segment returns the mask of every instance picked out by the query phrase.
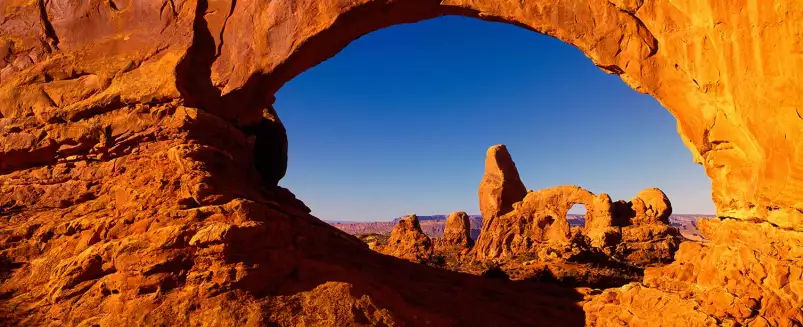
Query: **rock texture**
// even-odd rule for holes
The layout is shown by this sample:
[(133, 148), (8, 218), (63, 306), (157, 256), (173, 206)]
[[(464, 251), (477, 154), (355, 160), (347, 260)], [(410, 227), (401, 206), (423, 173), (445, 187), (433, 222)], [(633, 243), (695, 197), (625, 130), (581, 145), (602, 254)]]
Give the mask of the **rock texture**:
[(287, 136), (273, 107), (274, 93), (291, 78), (330, 57), (361, 35), (393, 24), (408, 23), (444, 15), (460, 15), (510, 23), (564, 40), (579, 49), (604, 71), (615, 74), (634, 89), (652, 95), (677, 118), (679, 134), (712, 181), (712, 196), (721, 220), (705, 233), (712, 241), (704, 245), (683, 245), (675, 264), (646, 277), (644, 284), (608, 292), (586, 307), (589, 324), (695, 325), (727, 323), (800, 325), (800, 234), (803, 230), (803, 102), (801, 40), (803, 11), (796, 1), (666, 1), (503, 1), (499, 0), (393, 1), (245, 0), (39, 1), (7, 0), (0, 3), (0, 247), (2, 256), (0, 317), (5, 325), (332, 325), (494, 325), (570, 324), (581, 315), (570, 308), (577, 299), (550, 290), (451, 274), (372, 254), (361, 242), (320, 223), (291, 193), (276, 186), (287, 166)]
[(443, 236), (437, 239), (437, 246), (440, 248), (446, 247), (469, 248), (474, 245), (474, 241), (471, 237), (471, 227), (468, 214), (464, 212), (455, 212), (450, 214), (446, 221)]
[[(516, 190), (521, 181), (517, 178), (515, 183), (487, 183), (487, 176), (496, 173), (496, 166), (490, 165), (491, 173), (486, 173), (480, 186), (480, 211), (497, 216), (484, 216), (482, 232), (474, 249), (477, 259), (491, 259), (521, 255), (527, 253), (542, 252), (545, 247), (551, 250), (564, 247), (559, 256), (578, 257), (589, 249), (586, 244), (599, 249), (615, 260), (638, 266), (670, 262), (682, 239), (680, 232), (669, 224), (669, 217), (672, 212), (668, 197), (658, 188), (645, 189), (629, 202), (612, 202), (609, 195), (604, 193), (598, 196), (587, 190), (577, 186), (560, 186), (529, 192), (522, 198), (512, 204), (512, 210), (501, 215), (496, 201), (482, 201), (483, 194), (505, 194), (504, 188), (511, 184)], [(586, 223), (582, 230), (583, 237), (589, 237), (588, 241), (579, 239), (572, 231), (567, 218), (568, 212), (574, 204), (583, 204), (586, 209)], [(495, 162), (498, 146), (493, 146), (488, 152), (486, 162)], [(509, 166), (507, 175), (518, 177), (515, 166)], [(514, 197), (507, 201), (515, 201)]]
[(381, 252), (385, 254), (415, 262), (426, 262), (433, 256), (434, 246), (432, 241), (421, 229), (420, 224), (416, 215), (412, 215), (399, 220), (399, 221), (393, 229), (388, 240), (388, 244), (379, 250)]
[(478, 190), (479, 201), (481, 213), (484, 219), (489, 219), (486, 217), (498, 217), (513, 210), (513, 204), (521, 200), (527, 194), (527, 190), (519, 177), (518, 171), (512, 158), (505, 145), (500, 144), (489, 148), (486, 155), (485, 168), (485, 172)]
[(629, 202), (619, 201), (612, 203), (606, 193), (594, 199), (589, 223), (584, 228), (585, 234), (589, 236), (591, 245), (601, 249), (607, 254), (623, 262), (641, 266), (670, 262), (678, 248), (683, 238), (678, 230), (669, 224), (669, 217), (672, 213), (671, 204), (667, 196), (658, 188), (649, 188), (642, 191)]
[[(542, 243), (548, 242), (565, 243), (569, 241), (571, 234), (570, 228), (566, 215), (573, 205), (579, 203), (590, 203), (593, 193), (576, 186), (560, 186), (528, 193), (513, 205), (514, 210), (503, 215), (483, 217), (483, 228), (475, 247), (475, 252), (480, 259), (494, 258), (531, 252)], [(482, 213), (492, 211), (481, 208)]]
[[(345, 232), (353, 235), (368, 234), (374, 233), (379, 234), (389, 235), (398, 220), (390, 221), (362, 222), (328, 222), (333, 226)], [(419, 222), (422, 230), (425, 234), (431, 238), (439, 238), (443, 236), (446, 225), (446, 221), (449, 215), (422, 216), (418, 215)], [(470, 231), (472, 239), (476, 239), (479, 235), (482, 224), (482, 219), (481, 215), (469, 215)], [(570, 217), (575, 220), (582, 220), (582, 216), (578, 217)]]
[(768, 223), (757, 224), (729, 219), (704, 219), (699, 222), (702, 233), (712, 241), (708, 243), (684, 242), (676, 254), (674, 263), (660, 268), (646, 269), (643, 283), (635, 283), (619, 289), (608, 290), (585, 306), (588, 326), (617, 326), (621, 325), (656, 326), (676, 325), (697, 326), (799, 326), (803, 320), (803, 313), (800, 300), (803, 296), (803, 239), (799, 232), (780, 229)]
[(635, 215), (631, 220), (634, 225), (661, 223), (664, 224), (669, 224), (669, 218), (672, 213), (671, 203), (665, 193), (659, 189), (655, 188), (651, 188), (640, 191), (635, 198), (631, 200), (631, 207)]

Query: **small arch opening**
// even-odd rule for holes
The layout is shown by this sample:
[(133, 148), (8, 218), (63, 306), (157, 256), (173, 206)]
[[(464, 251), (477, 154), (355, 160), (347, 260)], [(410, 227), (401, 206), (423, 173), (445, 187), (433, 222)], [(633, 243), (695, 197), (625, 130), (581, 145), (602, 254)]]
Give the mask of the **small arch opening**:
[(567, 214), (567, 219), (571, 227), (585, 227), (585, 217), (587, 213), (586, 206), (580, 203), (572, 205)]

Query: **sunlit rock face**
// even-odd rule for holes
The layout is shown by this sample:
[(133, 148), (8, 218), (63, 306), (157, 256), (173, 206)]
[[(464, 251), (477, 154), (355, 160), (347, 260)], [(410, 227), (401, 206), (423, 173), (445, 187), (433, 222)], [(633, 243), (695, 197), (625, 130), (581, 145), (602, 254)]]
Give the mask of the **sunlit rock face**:
[[(0, 4), (0, 174), (1, 319), (13, 325), (261, 325), (433, 324), (466, 326), (507, 320), (512, 325), (567, 323), (573, 298), (547, 292), (540, 297), (473, 280), (456, 286), (432, 281), (441, 272), (408, 266), (372, 253), (358, 241), (319, 223), (291, 193), (276, 187), (286, 168), (286, 133), (272, 106), (274, 92), (294, 76), (332, 56), (357, 37), (383, 27), (446, 15), (460, 15), (510, 23), (558, 38), (577, 47), (603, 70), (618, 75), (632, 88), (655, 97), (677, 118), (679, 134), (710, 178), (719, 220), (705, 233), (712, 241), (704, 245), (684, 244), (673, 265), (646, 277), (644, 284), (607, 292), (586, 306), (589, 324), (635, 323), (673, 325), (742, 323), (792, 325), (801, 323), (799, 240), (803, 227), (803, 72), (801, 8), (796, 1), (605, 1), (404, 0), (390, 1), (161, 1), (35, 1), (7, 0)], [(326, 303), (329, 315), (306, 318), (327, 294), (339, 301)], [(460, 303), (449, 307), (440, 306), (454, 290), (461, 289)], [(488, 297), (482, 289), (494, 289), (507, 295)], [(398, 270), (417, 276), (389, 278)], [(295, 303), (291, 315), (281, 303)]]
[(471, 227), (468, 213), (460, 211), (462, 212), (454, 212), (449, 215), (446, 220), (443, 235), (439, 238), (438, 238), (436, 243), (439, 248), (452, 247), (462, 249), (466, 249), (470, 248), (474, 245), (474, 241), (471, 237)]
[[(678, 230), (670, 225), (668, 219), (672, 212), (670, 200), (660, 189), (650, 188), (643, 190), (629, 202), (620, 201), (612, 202), (608, 194), (603, 193), (598, 196), (579, 186), (567, 185), (526, 192), (523, 196), (515, 190), (524, 189), (510, 154), (500, 145), (490, 147), (486, 155), (486, 170), (478, 191), (480, 207), (483, 217), (482, 231), (473, 250), (477, 259), (496, 259), (536, 253), (555, 245), (565, 248), (573, 248), (573, 252), (589, 252), (587, 257), (594, 257), (596, 252), (586, 245), (591, 245), (615, 261), (636, 266), (647, 266), (670, 262), (682, 239)], [(578, 231), (581, 235), (573, 232), (567, 218), (568, 211), (576, 204), (582, 204), (586, 210), (586, 224)], [(517, 196), (500, 196), (512, 194)]]
[(421, 229), (419, 221), (416, 215), (401, 218), (391, 232), (387, 245), (378, 250), (385, 254), (415, 262), (424, 262), (430, 259), (433, 254), (434, 246), (432, 241)]

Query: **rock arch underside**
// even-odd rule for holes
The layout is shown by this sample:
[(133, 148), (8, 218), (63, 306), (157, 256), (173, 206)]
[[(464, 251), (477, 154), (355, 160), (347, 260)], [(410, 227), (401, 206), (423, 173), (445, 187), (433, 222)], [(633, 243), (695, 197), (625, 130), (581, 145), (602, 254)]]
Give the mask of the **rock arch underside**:
[[(0, 316), (3, 325), (42, 326), (240, 325), (244, 326), (307, 325), (472, 326), (476, 325), (799, 326), (803, 321), (803, 102), (803, 42), (803, 8), (797, 1), (717, 0), (683, 1), (656, 0), (522, 1), (490, 0), (197, 1), (187, 0), (8, 0), (0, 3)], [(699, 223), (708, 243), (683, 242), (671, 265), (646, 270), (643, 282), (585, 295), (545, 284), (504, 281), (443, 271), (373, 253), (364, 244), (311, 216), (307, 207), (277, 183), (285, 172), (287, 137), (273, 106), (273, 94), (292, 77), (332, 56), (360, 35), (391, 25), (414, 22), (444, 15), (460, 15), (514, 24), (571, 43), (605, 72), (617, 75), (635, 90), (652, 95), (676, 117), (680, 136), (711, 179), (718, 218)]]

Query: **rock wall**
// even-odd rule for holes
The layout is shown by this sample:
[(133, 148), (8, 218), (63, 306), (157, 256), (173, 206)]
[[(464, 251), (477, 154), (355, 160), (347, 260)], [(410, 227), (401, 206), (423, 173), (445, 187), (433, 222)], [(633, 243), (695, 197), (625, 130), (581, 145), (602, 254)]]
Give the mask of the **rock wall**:
[[(438, 325), (491, 323), (504, 316), (513, 325), (547, 321), (548, 314), (523, 317), (513, 312), (527, 302), (545, 312), (573, 315), (553, 307), (572, 302), (538, 298), (527, 301), (488, 300), (481, 292), (461, 295), (462, 304), (445, 308), (429, 301), (443, 296), (417, 296), (429, 283), (380, 277), (390, 271), (415, 270), (370, 254), (355, 256), (374, 265), (365, 273), (348, 253), (362, 253), (359, 242), (320, 224), (290, 193), (275, 186), (286, 169), (287, 136), (272, 106), (274, 92), (294, 76), (332, 56), (357, 37), (383, 27), (445, 15), (460, 15), (510, 23), (561, 39), (583, 51), (601, 70), (619, 75), (630, 87), (653, 96), (676, 117), (680, 136), (712, 180), (712, 196), (722, 221), (708, 234), (712, 242), (694, 251), (688, 244), (672, 268), (684, 273), (667, 274), (661, 283), (646, 280), (644, 285), (611, 292), (603, 312), (609, 316), (589, 314), (589, 321), (604, 324), (611, 317), (663, 325), (727, 321), (801, 323), (795, 308), (803, 307), (797, 276), (803, 217), (803, 98), (801, 40), (803, 8), (794, 0), (613, 1), (403, 0), (389, 1), (249, 0), (35, 1), (9, 0), (0, 3), (0, 243), (2, 250), (2, 318), (24, 325), (97, 323), (103, 325), (155, 325), (163, 322), (177, 325), (266, 323), (332, 325), (429, 321)], [(358, 309), (350, 311), (329, 303), (330, 322), (299, 320), (321, 294), (333, 294)], [(740, 307), (713, 304), (744, 298), (751, 313), (722, 313), (717, 308)], [(325, 274), (346, 284), (328, 285), (308, 282)], [(487, 302), (488, 316), (479, 316), (470, 301)], [(400, 298), (380, 292), (389, 288), (405, 294)], [(760, 271), (785, 271), (761, 280)], [(713, 263), (728, 268), (712, 273)], [(420, 276), (441, 274), (427, 269)], [(485, 282), (470, 282), (481, 290)], [(352, 312), (376, 312), (361, 317)]]

